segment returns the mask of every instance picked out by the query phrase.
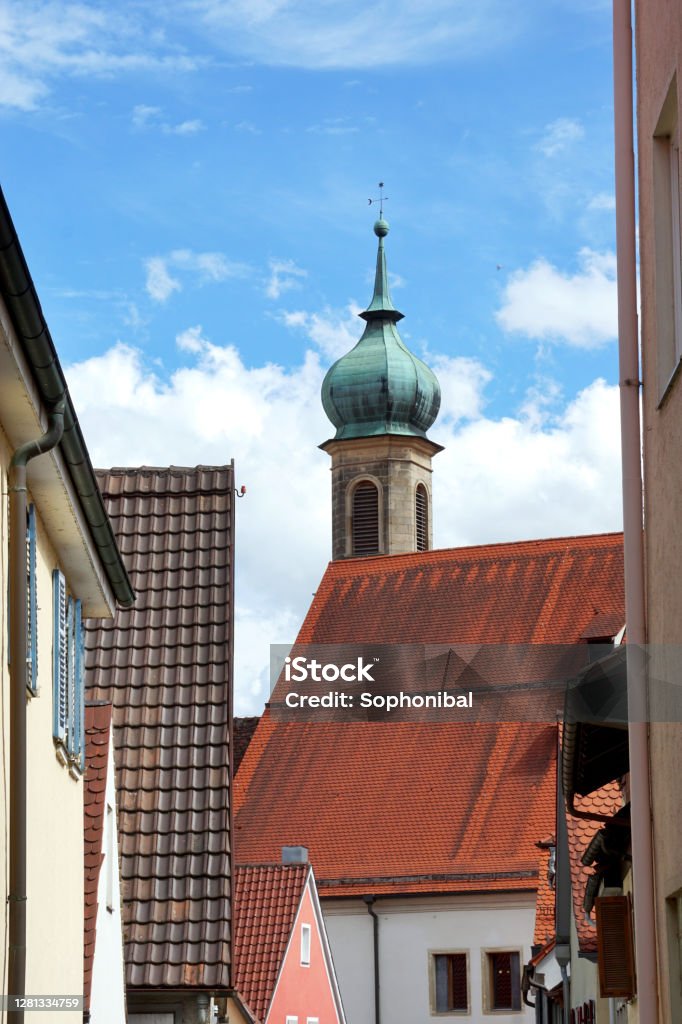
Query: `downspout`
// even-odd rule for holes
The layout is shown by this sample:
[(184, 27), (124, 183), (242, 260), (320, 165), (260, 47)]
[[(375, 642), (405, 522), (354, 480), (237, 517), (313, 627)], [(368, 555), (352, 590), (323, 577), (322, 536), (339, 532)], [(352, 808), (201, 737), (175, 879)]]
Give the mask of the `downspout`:
[(374, 1001), (375, 1005), (374, 1024), (381, 1024), (380, 1003), (380, 985), (379, 962), (379, 920), (377, 914), (373, 909), (373, 905), (376, 900), (375, 896), (366, 895), (362, 897), (367, 906), (368, 912), (373, 919), (373, 952), (374, 974)]
[(644, 655), (646, 636), (640, 420), (640, 385), (637, 317), (632, 43), (631, 0), (613, 0), (614, 107), (619, 359), (624, 529), (625, 596), (627, 632), (627, 666), (634, 915), (635, 919), (635, 953), (640, 1024), (655, 1024), (657, 1016), (656, 936), (648, 740), (647, 688)]
[(570, 990), (570, 981), (566, 963), (561, 963), (560, 968), (562, 983), (562, 1003), (563, 1001), (562, 1016), (563, 1024), (569, 1024), (570, 1020), (570, 1003), (571, 999)]
[[(26, 694), (27, 682), (27, 570), (26, 566), (27, 464), (34, 458), (54, 448), (60, 441), (63, 433), (65, 404), (62, 399), (48, 416), (48, 431), (39, 438), (21, 445), (12, 455), (9, 473), (9, 573), (10, 663), (9, 667), (10, 689), (10, 797), (9, 822), (10, 840), (9, 863), (9, 927), (8, 994), (19, 998), (25, 995), (26, 956), (27, 852), (27, 711)], [(22, 1024), (24, 1017), (23, 1009), (9, 1010), (9, 1020)]]

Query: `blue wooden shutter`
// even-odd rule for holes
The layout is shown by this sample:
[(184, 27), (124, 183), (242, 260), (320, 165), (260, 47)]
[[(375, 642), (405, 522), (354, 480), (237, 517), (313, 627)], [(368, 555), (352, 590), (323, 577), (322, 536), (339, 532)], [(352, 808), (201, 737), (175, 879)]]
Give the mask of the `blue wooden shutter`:
[(37, 591), (36, 568), (36, 520), (34, 504), (29, 504), (27, 518), (27, 574), (28, 578), (27, 599), (27, 679), (28, 687), (33, 694), (37, 694), (38, 684), (37, 636)]
[(75, 602), (70, 595), (67, 599), (67, 741), (66, 746), (68, 754), (73, 758), (75, 751), (75, 726), (76, 712), (75, 689), (75, 643), (74, 639), (75, 617)]
[(74, 606), (74, 741), (72, 754), (77, 761), (81, 771), (85, 770), (85, 726), (84, 713), (85, 709), (84, 686), (84, 634), (83, 630), (81, 600), (76, 600)]
[(58, 743), (65, 744), (67, 735), (68, 711), (68, 667), (69, 659), (68, 642), (66, 582), (62, 573), (56, 568), (53, 573), (53, 609), (54, 615), (53, 638), (53, 737)]

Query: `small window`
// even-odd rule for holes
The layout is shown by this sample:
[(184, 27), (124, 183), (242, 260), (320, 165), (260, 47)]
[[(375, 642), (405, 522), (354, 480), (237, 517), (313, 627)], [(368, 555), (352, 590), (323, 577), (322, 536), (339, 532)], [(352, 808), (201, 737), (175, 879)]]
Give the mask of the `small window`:
[(460, 1013), (469, 1014), (468, 969), (468, 957), (466, 952), (449, 952), (431, 954), (431, 1010), (432, 1014)]
[(520, 955), (518, 951), (495, 951), (485, 953), (487, 961), (487, 1004), (490, 1011), (502, 1010), (521, 1011), (520, 972)]
[(419, 484), (416, 491), (415, 506), (416, 534), (416, 550), (420, 552), (428, 550), (428, 498), (426, 490), (423, 484)]
[(315, 1017), (307, 1017), (306, 1022), (306, 1024), (319, 1024), (319, 1018)]
[(286, 1024), (298, 1024), (298, 1018), (297, 1016), (293, 1016), (287, 1015), (286, 1018)]
[(301, 951), (300, 960), (302, 966), (310, 966), (311, 942), (311, 926), (308, 924), (302, 924), (301, 929)]
[(353, 491), (352, 510), (352, 536), (353, 554), (357, 556), (379, 554), (379, 498), (377, 486), (370, 481), (360, 481)]

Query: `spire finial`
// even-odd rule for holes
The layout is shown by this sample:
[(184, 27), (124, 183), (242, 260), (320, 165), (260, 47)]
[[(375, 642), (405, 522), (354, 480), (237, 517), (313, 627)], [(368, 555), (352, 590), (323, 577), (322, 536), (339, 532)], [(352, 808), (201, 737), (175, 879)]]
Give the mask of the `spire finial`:
[[(383, 205), (384, 201), (388, 201), (389, 197), (383, 195), (384, 182), (379, 182), (378, 185), (380, 192), (380, 197), (368, 200), (369, 205), (371, 205), (378, 202), (380, 204), (379, 219), (374, 226), (374, 230), (378, 237), (384, 237), (388, 232), (389, 227), (387, 222), (383, 218)], [(381, 224), (382, 230), (376, 230)]]
[(384, 238), (389, 232), (389, 224), (383, 218), (383, 202), (389, 199), (383, 193), (384, 183), (379, 181), (379, 187), (381, 194), (379, 198), (369, 199), (369, 204), (380, 203), (380, 218), (375, 222), (373, 230), (379, 240), (378, 247), (375, 282), (373, 298), (367, 310), (359, 315), (367, 321), (374, 319), (387, 319), (396, 322), (403, 318), (403, 314), (396, 310), (391, 300), (388, 283), (388, 277), (384, 247)]

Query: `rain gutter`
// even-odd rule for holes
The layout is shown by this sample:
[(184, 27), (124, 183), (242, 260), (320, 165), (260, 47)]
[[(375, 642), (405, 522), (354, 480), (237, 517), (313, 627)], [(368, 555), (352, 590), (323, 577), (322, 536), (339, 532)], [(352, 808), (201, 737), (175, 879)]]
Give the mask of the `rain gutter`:
[(657, 970), (648, 736), (648, 700), (644, 653), (646, 638), (640, 415), (640, 381), (637, 316), (632, 41), (631, 0), (613, 0), (614, 107), (619, 360), (624, 530), (625, 598), (627, 634), (628, 719), (635, 937), (639, 1024), (654, 1024), (657, 1020)]
[(58, 446), (70, 474), (95, 547), (117, 602), (124, 607), (133, 604), (134, 596), (97, 484), (95, 476), (54, 345), (3, 194), (0, 188), (0, 295), (6, 306), (22, 350), (32, 372), (42, 403), (46, 409), (53, 409), (60, 402), (64, 403), (64, 430)]
[[(22, 445), (13, 453), (9, 473), (9, 612), (10, 746), (9, 869), (9, 937), (8, 992), (13, 997), (25, 997), (27, 892), (27, 741), (27, 614), (28, 592), (26, 558), (27, 534), (27, 465), (29, 461), (53, 449), (63, 437), (65, 404), (62, 399), (48, 416), (48, 430), (40, 438)], [(24, 1020), (24, 1009), (9, 1010), (9, 1019), (19, 1024)]]

